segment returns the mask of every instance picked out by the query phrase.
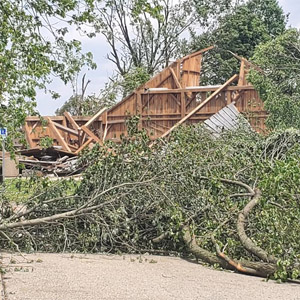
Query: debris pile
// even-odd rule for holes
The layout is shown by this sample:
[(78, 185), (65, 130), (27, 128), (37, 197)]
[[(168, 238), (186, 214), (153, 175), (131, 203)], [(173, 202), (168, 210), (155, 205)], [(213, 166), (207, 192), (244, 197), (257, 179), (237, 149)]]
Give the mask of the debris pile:
[(49, 174), (53, 174), (56, 176), (65, 176), (79, 172), (77, 169), (77, 163), (78, 157), (75, 155), (57, 148), (58, 147), (50, 147), (52, 148), (42, 149), (42, 150), (38, 148), (26, 150), (21, 150), (20, 153), (19, 163), (23, 165), (24, 167), (22, 174), (26, 176), (28, 175), (37, 174), (41, 173), (41, 175)]

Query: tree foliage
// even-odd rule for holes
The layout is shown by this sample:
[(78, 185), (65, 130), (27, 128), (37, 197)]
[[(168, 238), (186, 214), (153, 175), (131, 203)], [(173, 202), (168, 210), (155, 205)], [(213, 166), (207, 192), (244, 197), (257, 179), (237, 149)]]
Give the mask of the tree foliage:
[[(186, 230), (193, 232), (198, 249), (209, 255), (204, 261), (232, 268), (216, 255), (220, 249), (232, 261), (244, 260), (244, 264), (262, 276), (268, 275), (280, 280), (299, 277), (299, 211), (298, 187), (300, 183), (298, 158), (300, 153), (299, 140), (300, 135), (298, 131), (283, 131), (264, 137), (243, 128), (233, 132), (228, 132), (216, 138), (200, 126), (183, 127), (172, 133), (170, 140), (155, 145), (151, 150), (148, 146), (148, 139), (143, 131), (128, 130), (136, 135), (124, 139), (122, 144), (107, 143), (107, 148), (97, 147), (81, 157), (80, 165), (87, 167), (82, 180), (73, 190), (67, 187), (74, 183), (66, 181), (58, 182), (54, 185), (48, 184), (26, 203), (27, 214), (19, 215), (7, 214), (0, 224), (0, 231), (4, 233), (1, 243), (7, 247), (13, 242), (18, 244), (21, 249), (45, 251), (118, 252), (160, 252), (176, 251), (180, 253), (195, 252), (190, 243), (186, 243)], [(256, 246), (247, 250), (237, 230), (237, 223), (241, 213), (255, 194), (258, 202), (250, 212), (245, 230)], [(255, 247), (267, 252), (272, 261), (261, 261)], [(9, 209), (2, 194), (2, 209)]]
[(266, 108), (270, 114), (268, 121), (269, 128), (287, 128), (289, 127), (300, 128), (300, 79), (299, 75), (300, 65), (300, 33), (295, 29), (290, 29), (275, 39), (268, 42), (257, 47), (252, 59), (255, 64), (259, 65), (264, 72), (258, 72), (253, 70), (249, 78), (260, 93), (261, 97), (265, 103)]
[[(134, 91), (138, 87), (148, 81), (150, 77), (145, 68), (140, 67), (138, 68), (131, 68), (131, 70), (123, 76), (119, 75), (112, 76), (109, 80), (109, 82), (105, 84), (105, 88), (101, 89), (98, 96), (92, 95), (85, 96), (86, 87), (83, 87), (81, 93), (79, 94), (76, 93), (67, 100), (60, 108), (56, 110), (56, 115), (62, 115), (66, 110), (73, 115), (93, 115), (101, 109), (105, 107), (109, 108), (128, 95)], [(87, 86), (89, 82), (88, 80)]]
[[(50, 80), (50, 75), (58, 76), (66, 83), (77, 73), (83, 64), (87, 62), (90, 67), (94, 67), (91, 53), (82, 56), (81, 52), (80, 41), (68, 39), (67, 34), (69, 26), (77, 26), (79, 31), (81, 23), (90, 21), (89, 16), (93, 6), (93, 1), (87, 0), (69, 0), (65, 1), (45, 0), (24, 1), (14, 0), (2, 0), (0, 4), (0, 29), (1, 33), (0, 42), (0, 102), (1, 106), (0, 117), (0, 125), (8, 127), (10, 134), (8, 144), (12, 145), (12, 140), (16, 135), (17, 130), (22, 126), (26, 115), (34, 113), (37, 88), (47, 90), (47, 84)], [(53, 91), (53, 97), (58, 96)]]
[(209, 30), (197, 36), (194, 32), (191, 42), (191, 48), (195, 50), (200, 48), (204, 48), (215, 44), (216, 48), (205, 55), (203, 67), (203, 84), (219, 84), (224, 82), (234, 74), (238, 73), (239, 69), (239, 62), (231, 55), (230, 51), (246, 58), (250, 58), (254, 54), (254, 50), (257, 45), (271, 40), (284, 32), (287, 20), (282, 9), (279, 5), (277, 0), (270, 0), (266, 1), (258, 0), (250, 0), (244, 4), (238, 5), (225, 15), (221, 16), (216, 26), (211, 26)]
[(170, 62), (178, 53), (181, 46), (181, 41), (184, 35), (188, 35), (190, 30), (196, 26), (206, 26), (220, 11), (233, 5), (236, 1), (231, 0), (213, 1), (180, 1), (174, 2), (170, 0), (132, 0), (128, 1), (122, 0), (109, 0), (98, 6), (97, 18), (98, 18), (97, 28), (105, 37), (110, 47), (111, 51), (108, 57), (115, 65), (121, 75), (125, 75), (132, 67), (137, 68), (144, 67), (148, 74), (152, 74), (160, 68), (167, 66)]
[(111, 51), (108, 57), (116, 66), (120, 75), (125, 75), (132, 67), (136, 68), (145, 67), (150, 75), (160, 67), (168, 65), (169, 61), (173, 57), (175, 50), (178, 45), (180, 35), (193, 23), (193, 13), (190, 6), (186, 1), (181, 1), (173, 6), (169, 0), (165, 1), (158, 0), (150, 1), (136, 1), (110, 0), (99, 6), (98, 10), (99, 30), (105, 37), (111, 49)]

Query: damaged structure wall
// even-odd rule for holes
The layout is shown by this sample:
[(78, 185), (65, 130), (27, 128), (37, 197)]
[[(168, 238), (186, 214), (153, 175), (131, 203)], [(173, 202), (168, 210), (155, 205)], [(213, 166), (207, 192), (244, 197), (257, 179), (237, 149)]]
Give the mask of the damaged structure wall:
[(238, 111), (246, 117), (253, 128), (259, 132), (265, 132), (265, 122), (267, 115), (263, 103), (254, 87), (246, 79), (246, 75), (252, 65), (244, 58), (237, 57), (241, 62), (240, 72), (221, 85), (217, 86), (201, 86), (201, 64), (204, 53), (213, 47), (209, 47), (189, 55), (174, 62), (146, 83), (138, 88), (130, 95), (109, 109), (103, 109), (94, 116), (89, 117), (73, 116), (66, 112), (64, 116), (44, 117), (47, 125), (43, 125), (39, 117), (27, 116), (25, 127), (26, 137), (30, 148), (40, 148), (41, 138), (48, 137), (53, 138), (54, 146), (59, 146), (65, 151), (77, 154), (86, 147), (95, 143), (103, 143), (106, 139), (119, 142), (122, 134), (126, 135), (126, 121), (131, 116), (140, 115), (139, 128), (146, 130), (152, 140), (168, 135), (172, 130), (183, 123), (188, 124), (203, 122), (229, 104), (234, 103)]

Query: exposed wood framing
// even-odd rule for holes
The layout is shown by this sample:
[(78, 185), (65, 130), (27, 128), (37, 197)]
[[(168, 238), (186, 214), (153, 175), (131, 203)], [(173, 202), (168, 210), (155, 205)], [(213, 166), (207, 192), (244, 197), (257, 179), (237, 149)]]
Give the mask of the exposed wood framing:
[[(138, 115), (142, 115), (142, 101), (142, 97), (140, 92), (137, 92), (136, 95), (136, 114)], [(138, 127), (139, 130), (143, 129), (142, 128), (142, 116), (141, 116), (139, 120)]]
[(64, 115), (70, 123), (74, 129), (79, 130), (80, 130), (80, 128), (69, 112), (64, 112)]
[(107, 109), (106, 107), (102, 109), (91, 118), (85, 125), (85, 127), (89, 127), (93, 122), (100, 118), (100, 117)]
[(187, 115), (178, 122), (161, 136), (161, 138), (162, 138), (168, 135), (176, 128), (180, 125), (182, 124), (191, 117), (205, 105), (215, 97), (227, 87), (228, 85), (237, 80), (238, 76), (236, 74), (233, 76), (224, 84), (216, 91), (204, 101), (200, 104)]
[(170, 67), (169, 69), (170, 69), (172, 75), (174, 80), (177, 87), (177, 88), (181, 89), (182, 87), (173, 69), (173, 68)]
[(52, 118), (47, 117), (47, 119), (46, 119), (48, 123), (49, 128), (51, 129), (55, 137), (59, 142), (63, 148), (63, 149), (67, 151), (72, 152), (68, 145), (61, 134), (60, 133), (56, 127), (54, 123), (51, 119)]
[(84, 132), (97, 142), (102, 145), (102, 141), (87, 127), (84, 125), (80, 128), (84, 131)]
[(53, 123), (57, 128), (62, 130), (62, 131), (75, 135), (73, 136), (78, 136), (79, 132), (78, 134), (78, 131), (71, 129), (58, 123), (54, 122)]
[(78, 154), (79, 153), (84, 149), (92, 142), (93, 142), (93, 138), (92, 137), (90, 138), (82, 145), (80, 145), (82, 146), (78, 148), (75, 152), (75, 154)]
[(24, 126), (26, 139), (30, 147), (30, 148), (34, 148), (35, 146), (32, 140), (31, 135), (32, 130), (29, 129), (27, 122), (26, 121)]
[[(247, 60), (234, 54), (233, 55), (241, 61), (240, 73), (235, 75), (222, 85), (216, 86), (199, 86), (201, 81), (200, 77), (202, 56), (207, 51), (214, 47), (209, 47), (186, 56), (174, 62), (110, 109), (102, 109), (93, 116), (72, 116), (66, 112), (61, 116), (46, 117), (49, 125), (44, 128), (39, 117), (33, 116), (27, 117), (24, 129), (28, 143), (31, 148), (39, 147), (40, 138), (44, 136), (50, 136), (55, 138), (55, 145), (60, 145), (64, 150), (77, 154), (92, 143), (102, 143), (107, 140), (120, 141), (120, 137), (127, 134), (126, 121), (129, 115), (140, 115), (139, 129), (144, 129), (150, 134), (152, 140), (166, 136), (173, 130), (184, 123), (191, 124), (203, 122), (232, 102), (236, 102), (236, 108), (247, 117), (250, 123), (256, 130), (265, 131), (264, 122), (267, 115), (264, 105), (255, 89), (247, 80), (247, 74), (250, 68), (257, 68)], [(229, 85), (234, 81), (238, 81), (238, 85)], [(261, 127), (256, 127), (258, 122)]]
[(181, 118), (183, 118), (186, 114), (186, 108), (185, 93), (183, 92), (181, 92), (181, 105), (180, 103), (181, 111)]

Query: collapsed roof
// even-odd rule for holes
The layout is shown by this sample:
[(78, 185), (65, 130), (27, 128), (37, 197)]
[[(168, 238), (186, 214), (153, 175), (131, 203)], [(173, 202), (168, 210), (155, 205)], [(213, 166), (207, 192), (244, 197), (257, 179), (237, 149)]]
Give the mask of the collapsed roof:
[(246, 76), (250, 69), (251, 65), (246, 59), (236, 56), (241, 61), (240, 72), (234, 75), (221, 85), (215, 86), (201, 86), (201, 65), (203, 54), (214, 47), (209, 47), (177, 60), (110, 109), (102, 109), (95, 115), (90, 117), (72, 116), (66, 112), (64, 116), (44, 117), (48, 125), (44, 125), (40, 118), (35, 116), (26, 117), (26, 123), (24, 127), (29, 148), (41, 148), (42, 138), (52, 138), (54, 146), (59, 146), (62, 150), (73, 154), (77, 154), (90, 145), (97, 143), (103, 144), (106, 140), (120, 141), (120, 137), (127, 134), (126, 121), (130, 116), (140, 115), (138, 127), (146, 130), (152, 140), (166, 136), (173, 130), (182, 124), (192, 124), (206, 121), (226, 106), (234, 103), (237, 110), (247, 118), (253, 129), (260, 132), (265, 130), (265, 120), (267, 116), (263, 103), (254, 87), (246, 80)]

